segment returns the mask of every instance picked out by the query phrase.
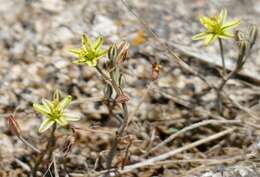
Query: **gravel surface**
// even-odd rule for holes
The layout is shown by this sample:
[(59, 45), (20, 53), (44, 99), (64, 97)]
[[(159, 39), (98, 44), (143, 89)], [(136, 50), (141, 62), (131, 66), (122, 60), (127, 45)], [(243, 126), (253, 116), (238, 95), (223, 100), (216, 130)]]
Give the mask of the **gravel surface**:
[[(150, 91), (133, 118), (133, 124), (128, 129), (128, 134), (132, 134), (138, 140), (131, 150), (132, 155), (130, 163), (138, 162), (144, 160), (142, 156), (146, 150), (154, 146), (177, 130), (196, 122), (209, 119), (208, 115), (201, 112), (194, 113), (195, 107), (184, 106), (186, 102), (204, 109), (213, 110), (215, 95), (213, 91), (205, 94), (200, 94), (208, 87), (199, 79), (186, 72), (176, 64), (175, 59), (165, 56), (165, 50), (157, 40), (145, 30), (140, 19), (146, 22), (152, 30), (158, 34), (161, 39), (191, 47), (200, 52), (204, 51), (213, 55), (218, 55), (218, 48), (217, 43), (210, 47), (204, 47), (202, 43), (192, 41), (191, 37), (202, 30), (198, 16), (214, 14), (221, 8), (227, 8), (230, 18), (242, 18), (240, 29), (247, 30), (250, 24), (254, 24), (260, 29), (260, 1), (254, 0), (185, 0), (181, 1), (173, 0), (128, 0), (129, 7), (133, 9), (138, 15), (139, 19), (130, 12), (120, 0), (9, 0), (0, 0), (0, 139), (0, 176), (22, 174), (26, 176), (32, 165), (31, 158), (36, 156), (7, 130), (5, 118), (13, 112), (18, 107), (16, 116), (25, 137), (40, 147), (46, 142), (46, 136), (36, 133), (42, 119), (32, 110), (32, 103), (38, 102), (43, 98), (50, 98), (54, 89), (61, 89), (63, 93), (72, 95), (74, 101), (71, 109), (81, 112), (84, 116), (76, 126), (83, 127), (102, 126), (105, 131), (115, 130), (116, 122), (109, 119), (106, 107), (101, 102), (103, 95), (103, 82), (93, 68), (71, 64), (75, 59), (67, 50), (80, 46), (80, 37), (84, 32), (93, 39), (102, 34), (105, 38), (105, 49), (111, 44), (121, 39), (127, 39), (131, 45), (129, 53), (129, 59), (125, 65), (127, 86), (126, 91), (130, 97), (129, 106), (129, 113), (134, 111), (149, 87)], [(246, 159), (226, 165), (211, 165), (203, 167), (198, 164), (174, 164), (167, 167), (159, 167), (135, 171), (128, 176), (184, 176), (209, 177), (259, 177), (259, 164), (256, 157), (252, 160)], [(66, 173), (86, 174), (86, 163), (90, 169), (94, 168), (95, 159), (101, 156), (100, 171), (104, 162), (102, 154), (106, 152), (110, 146), (111, 135), (107, 134), (94, 134), (87, 132), (81, 132), (69, 158)], [(256, 127), (241, 127), (241, 131), (232, 137), (222, 138), (225, 144), (211, 154), (207, 152), (219, 142), (216, 141), (204, 147), (195, 148), (181, 155), (177, 155), (175, 159), (210, 158), (215, 158), (222, 155), (236, 156), (254, 148), (259, 139), (259, 132)], [(249, 82), (234, 79), (229, 82), (226, 90), (227, 94), (238, 102), (248, 107), (259, 100), (260, 92), (259, 86), (253, 85)], [(216, 128), (209, 127), (182, 135), (178, 139), (149, 156), (155, 156), (194, 141), (225, 128), (220, 126)], [(219, 82), (217, 69), (208, 64), (202, 63), (191, 57), (179, 52), (179, 56), (213, 83)], [(258, 42), (245, 68), (249, 72), (253, 73), (257, 79), (260, 75), (260, 42)], [(162, 66), (159, 80), (150, 84), (152, 64), (158, 60)], [(223, 113), (231, 120), (242, 112), (230, 105), (230, 110)], [(236, 48), (232, 46), (232, 42), (228, 41), (226, 45), (232, 48), (226, 54), (233, 60), (236, 55)], [(201, 166), (200, 170), (191, 170)], [(151, 141), (151, 135), (156, 137)], [(258, 119), (253, 124), (259, 123)]]

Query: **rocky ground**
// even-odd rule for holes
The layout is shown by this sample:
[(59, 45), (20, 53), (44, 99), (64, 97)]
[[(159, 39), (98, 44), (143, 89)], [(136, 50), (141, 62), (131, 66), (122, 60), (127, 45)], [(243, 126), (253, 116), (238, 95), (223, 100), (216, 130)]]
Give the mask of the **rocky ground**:
[[(71, 63), (75, 59), (67, 50), (71, 48), (79, 47), (81, 43), (80, 39), (82, 34), (86, 33), (93, 39), (100, 35), (105, 37), (105, 49), (111, 44), (121, 39), (126, 39), (130, 44), (129, 59), (125, 62), (124, 69), (126, 73), (126, 91), (130, 98), (128, 105), (132, 121), (125, 133), (135, 140), (129, 149), (130, 154), (126, 167), (169, 152), (225, 130), (231, 130), (226, 135), (212, 141), (204, 143), (152, 164), (131, 170), (122, 174), (122, 176), (136, 176), (140, 177), (157, 176), (169, 177), (173, 176), (202, 177), (255, 177), (260, 176), (259, 163), (259, 124), (260, 107), (258, 103), (260, 96), (260, 42), (259, 37), (251, 55), (241, 74), (228, 82), (224, 89), (229, 99), (225, 98), (225, 107), (222, 117), (217, 113), (215, 107), (216, 92), (208, 89), (206, 84), (202, 80), (183, 69), (161, 43), (167, 43), (170, 50), (177, 53), (193, 70), (197, 71), (207, 79), (210, 83), (215, 84), (220, 82), (219, 69), (211, 58), (218, 58), (218, 43), (206, 48), (202, 42), (192, 41), (191, 37), (202, 30), (198, 20), (201, 15), (208, 15), (216, 13), (220, 8), (227, 8), (230, 18), (240, 18), (242, 22), (239, 28), (245, 32), (252, 23), (259, 29), (260, 1), (248, 0), (185, 0), (181, 1), (173, 0), (125, 0), (126, 4), (119, 0), (0, 0), (0, 160), (0, 176), (28, 176), (37, 156), (15, 136), (8, 129), (6, 118), (17, 109), (16, 118), (22, 130), (24, 137), (41, 149), (45, 146), (49, 132), (40, 135), (37, 131), (42, 119), (32, 108), (32, 103), (38, 102), (43, 98), (49, 98), (55, 88), (61, 89), (63, 93), (72, 95), (74, 100), (71, 108), (82, 113), (83, 117), (75, 126), (82, 128), (77, 133), (76, 141), (66, 159), (62, 159), (57, 155), (59, 176), (83, 176), (94, 175), (104, 170), (105, 156), (111, 145), (112, 134), (117, 129), (116, 121), (110, 119), (106, 108), (102, 103), (104, 85), (95, 69), (85, 66), (79, 66)], [(148, 154), (151, 149), (170, 136), (183, 129), (197, 123), (210, 120), (223, 123), (210, 123), (181, 133), (172, 141), (158, 149)], [(229, 65), (232, 69), (237, 50), (233, 41), (227, 41), (225, 45)], [(152, 65), (155, 61), (161, 64), (159, 80), (151, 82)], [(57, 134), (60, 138), (56, 151), (58, 155), (69, 132), (61, 129)], [(122, 145), (121, 151), (113, 164), (119, 168), (122, 155), (126, 146)], [(43, 176), (46, 170), (44, 166), (38, 176)], [(206, 61), (198, 57), (206, 53)], [(158, 34), (157, 39), (151, 32)], [(187, 52), (192, 49), (193, 53)], [(99, 163), (95, 164), (97, 158)]]

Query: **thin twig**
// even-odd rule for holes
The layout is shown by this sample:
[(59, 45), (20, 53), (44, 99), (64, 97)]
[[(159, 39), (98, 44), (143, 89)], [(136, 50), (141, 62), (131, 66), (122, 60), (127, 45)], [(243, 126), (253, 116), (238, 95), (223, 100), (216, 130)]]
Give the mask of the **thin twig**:
[[(258, 154), (255, 152), (250, 153), (245, 155), (238, 155), (233, 157), (229, 157), (216, 159), (194, 159), (176, 160), (169, 160), (157, 161), (152, 164), (149, 164), (149, 166), (162, 166), (175, 164), (186, 163), (200, 163), (204, 165), (214, 165), (226, 163), (233, 163), (239, 160), (243, 160), (245, 157), (249, 159), (254, 157)], [(71, 176), (76, 177), (86, 177), (86, 175), (85, 174), (75, 173), (70, 173)], [(105, 173), (107, 171), (103, 171), (90, 175), (88, 175), (93, 177), (95, 176), (99, 176)], [(129, 171), (119, 170), (119, 173), (122, 174), (127, 172)], [(130, 166), (125, 166), (128, 167), (133, 165), (128, 165)]]
[(210, 136), (192, 143), (185, 146), (171, 151), (160, 155), (149, 159), (139, 163), (134, 164), (130, 166), (125, 167), (125, 170), (122, 172), (129, 172), (135, 169), (143, 167), (148, 166), (158, 161), (164, 160), (174, 156), (175, 155), (182, 152), (200, 145), (206, 143), (207, 143), (214, 140), (224, 136), (228, 134), (229, 134), (234, 131), (233, 127), (232, 129), (228, 129)]
[(53, 155), (53, 159), (54, 171), (55, 177), (59, 177), (58, 167), (57, 166), (56, 159), (55, 155)]
[(25, 163), (22, 161), (16, 158), (15, 157), (15, 162), (23, 168), (21, 169), (23, 169), (28, 172), (32, 171), (31, 170), (30, 166)]
[(43, 173), (43, 177), (45, 177), (48, 173), (49, 172), (52, 177), (51, 171), (51, 169), (50, 171), (52, 164), (53, 166), (54, 161), (52, 161), (48, 166), (48, 167), (44, 174)]
[[(200, 140), (194, 142), (190, 144), (186, 145), (182, 147), (171, 151), (160, 155), (135, 164), (127, 166), (125, 166), (124, 170), (118, 170), (118, 173), (121, 174), (125, 173), (141, 168), (153, 165), (154, 163), (165, 160), (176, 155), (177, 154), (190, 149), (217, 139), (226, 135), (229, 134), (235, 130), (234, 128), (230, 128), (230, 129), (225, 130), (210, 136)], [(110, 171), (106, 170), (105, 170), (94, 174), (91, 176), (99, 176)], [(79, 176), (81, 176), (80, 174)]]
[(33, 150), (38, 153), (40, 153), (40, 150), (34, 146), (26, 140), (21, 136), (19, 137), (18, 137), (25, 145), (29, 147)]
[(157, 145), (151, 149), (150, 150), (150, 151), (145, 154), (145, 156), (149, 155), (152, 151), (153, 152), (159, 148), (166, 145), (167, 144), (172, 141), (177, 137), (186, 132), (194, 129), (203, 126), (210, 124), (214, 125), (221, 124), (237, 124), (241, 123), (241, 121), (235, 120), (204, 120), (206, 121), (199, 122), (186, 127), (182, 129), (174, 134), (173, 134)]
[[(221, 158), (215, 159), (193, 159), (177, 160), (168, 160), (155, 162), (153, 165), (155, 166), (160, 165), (171, 165), (175, 163), (175, 164), (184, 163), (199, 163), (204, 164), (204, 163), (208, 165), (227, 163), (231, 163), (238, 160), (243, 159), (244, 159), (245, 156), (243, 155), (239, 155), (231, 157), (226, 157), (222, 159)], [(257, 153), (254, 152), (246, 155), (247, 158), (251, 158), (255, 156), (256, 156)]]

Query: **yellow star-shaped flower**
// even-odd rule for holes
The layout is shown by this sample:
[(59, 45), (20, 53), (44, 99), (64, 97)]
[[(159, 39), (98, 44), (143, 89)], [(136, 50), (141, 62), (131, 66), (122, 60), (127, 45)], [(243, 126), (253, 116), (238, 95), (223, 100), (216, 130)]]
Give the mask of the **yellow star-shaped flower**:
[(82, 47), (79, 49), (71, 49), (70, 52), (74, 54), (78, 57), (78, 60), (74, 61), (75, 64), (86, 64), (89, 66), (93, 67), (97, 65), (97, 61), (102, 57), (106, 55), (107, 51), (101, 49), (102, 46), (104, 41), (103, 37), (99, 37), (94, 44), (87, 35), (83, 34), (82, 39)]
[(212, 17), (208, 17), (202, 16), (200, 19), (201, 24), (206, 28), (206, 31), (203, 32), (193, 36), (192, 39), (195, 40), (200, 40), (204, 39), (204, 43), (207, 45), (208, 45), (212, 44), (217, 38), (227, 39), (232, 38), (235, 36), (233, 34), (229, 32), (229, 30), (239, 25), (240, 24), (240, 20), (238, 19), (230, 21), (225, 23), (227, 16), (227, 10), (223, 8), (219, 14), (219, 15), (214, 16)]
[(71, 96), (68, 96), (61, 100), (60, 99), (60, 92), (57, 90), (56, 90), (53, 96), (53, 100), (51, 101), (44, 99), (42, 101), (43, 105), (34, 103), (33, 106), (34, 109), (38, 112), (45, 116), (46, 118), (42, 123), (39, 129), (40, 134), (41, 133), (45, 131), (49, 128), (55, 123), (59, 124), (61, 126), (66, 126), (68, 123), (68, 121), (78, 121), (80, 118), (80, 114), (76, 113), (66, 110), (66, 108), (70, 105), (72, 98)]

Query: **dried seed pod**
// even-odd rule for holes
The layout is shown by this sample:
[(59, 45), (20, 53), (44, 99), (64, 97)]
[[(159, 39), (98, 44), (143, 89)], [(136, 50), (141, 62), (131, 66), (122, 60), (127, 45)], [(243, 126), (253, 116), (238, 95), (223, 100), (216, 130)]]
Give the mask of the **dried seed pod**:
[(67, 137), (63, 146), (63, 153), (66, 155), (70, 152), (71, 148), (75, 141), (75, 137), (74, 136), (71, 136)]
[(123, 63), (127, 58), (128, 56), (129, 43), (125, 41), (121, 41), (121, 43), (119, 43), (118, 52), (119, 50), (117, 62), (119, 64)]
[(12, 133), (18, 137), (22, 136), (21, 135), (21, 130), (19, 125), (15, 119), (16, 118), (12, 115), (11, 115), (7, 118), (8, 120), (9, 128)]

